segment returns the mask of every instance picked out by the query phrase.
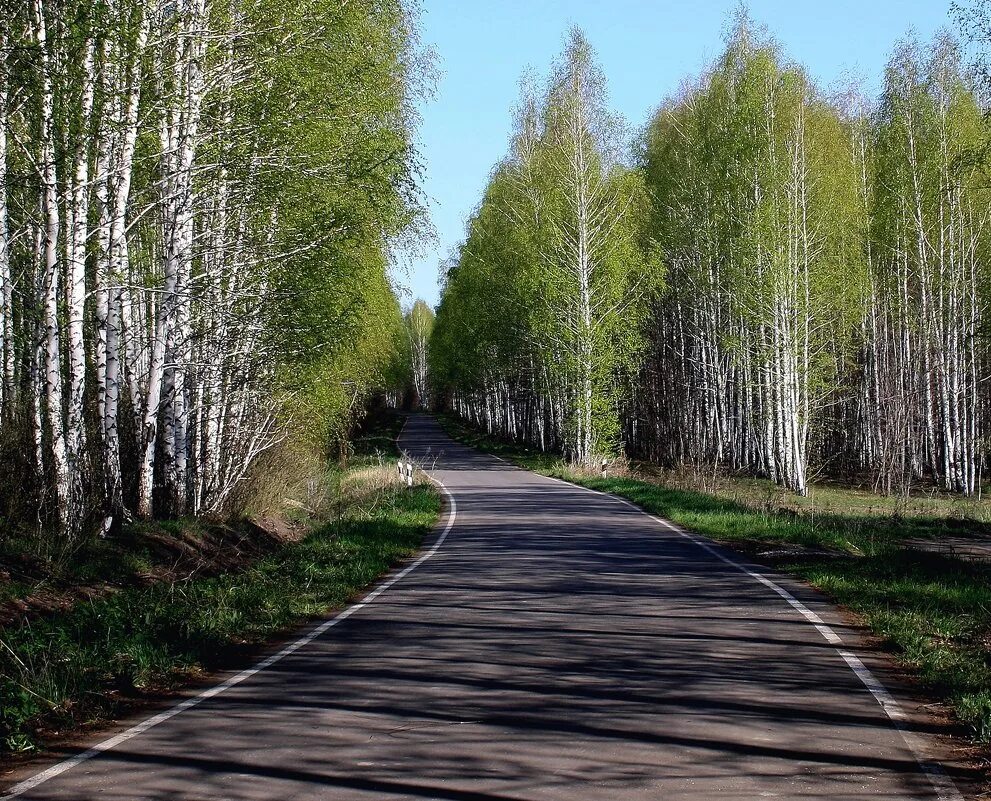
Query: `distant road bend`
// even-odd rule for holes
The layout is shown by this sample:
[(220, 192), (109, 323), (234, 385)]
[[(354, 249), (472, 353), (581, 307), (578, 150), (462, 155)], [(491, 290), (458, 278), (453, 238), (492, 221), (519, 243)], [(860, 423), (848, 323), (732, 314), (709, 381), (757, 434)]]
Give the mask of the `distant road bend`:
[(864, 664), (858, 638), (818, 596), (787, 580), (768, 577), (719, 548), (694, 541), (621, 501), (529, 473), (450, 441), (434, 420), (413, 416), (401, 439), (404, 448), (428, 465), (453, 499), (437, 541), (369, 601), (324, 624), (261, 666), (152, 719), (14, 788), (19, 798), (68, 800), (205, 799), (433, 799), (467, 801), (693, 799), (697, 801), (780, 799), (961, 799), (937, 759), (946, 745), (911, 703), (896, 702)]

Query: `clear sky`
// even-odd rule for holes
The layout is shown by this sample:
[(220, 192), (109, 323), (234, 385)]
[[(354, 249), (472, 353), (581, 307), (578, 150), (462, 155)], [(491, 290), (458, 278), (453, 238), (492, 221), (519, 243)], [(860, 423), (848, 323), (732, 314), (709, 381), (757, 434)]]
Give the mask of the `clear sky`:
[[(466, 220), (480, 199), (492, 166), (507, 152), (513, 108), (518, 99), (519, 79), (528, 69), (543, 75), (563, 46), (565, 34), (572, 25), (580, 25), (595, 48), (608, 80), (611, 104), (636, 130), (646, 123), (652, 111), (689, 76), (698, 74), (721, 52), (724, 27), (738, 0), (423, 0), (422, 33), (424, 44), (436, 50), (438, 77), (435, 96), (422, 107), (421, 152), (425, 170), (423, 186), (438, 240), (396, 273), (398, 281), (409, 289), (404, 305), (421, 296), (434, 306), (439, 299), (438, 265), (463, 238)], [(792, 59), (804, 64), (818, 84), (827, 87), (851, 75), (863, 77), (869, 90), (876, 91), (892, 44), (912, 30), (923, 39), (952, 24), (948, 14), (949, 0), (750, 0), (747, 5), (753, 18), (766, 26)]]

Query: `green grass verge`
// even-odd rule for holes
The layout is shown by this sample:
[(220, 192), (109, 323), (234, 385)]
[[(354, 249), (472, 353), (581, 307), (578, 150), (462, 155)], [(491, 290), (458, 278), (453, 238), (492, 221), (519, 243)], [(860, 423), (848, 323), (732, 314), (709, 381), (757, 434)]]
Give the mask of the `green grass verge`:
[(203, 671), (243, 663), (251, 647), (308, 619), (344, 604), (399, 561), (414, 553), (439, 516), (440, 500), (432, 488), (418, 485), (409, 490), (396, 486), (377, 488), (373, 503), (356, 505), (335, 521), (318, 527), (302, 541), (285, 545), (240, 572), (124, 589), (100, 600), (77, 605), (74, 609), (0, 632), (0, 743), (7, 750), (30, 750), (50, 732), (60, 732), (111, 717), (141, 698), (174, 688)]
[[(774, 567), (798, 576), (859, 616), (867, 627), (890, 645), (900, 663), (910, 669), (929, 690), (950, 703), (977, 740), (991, 742), (991, 568), (902, 546), (906, 536), (937, 536), (942, 527), (954, 530), (953, 520), (833, 513), (811, 517), (786, 509), (760, 510), (736, 501), (632, 477), (601, 478), (577, 473), (557, 457), (500, 442), (474, 432), (448, 417), (441, 421), (451, 436), (490, 452), (496, 452), (529, 469), (628, 499), (647, 511), (714, 540), (734, 546), (760, 561), (770, 561)], [(762, 559), (762, 554), (783, 545), (784, 554)]]

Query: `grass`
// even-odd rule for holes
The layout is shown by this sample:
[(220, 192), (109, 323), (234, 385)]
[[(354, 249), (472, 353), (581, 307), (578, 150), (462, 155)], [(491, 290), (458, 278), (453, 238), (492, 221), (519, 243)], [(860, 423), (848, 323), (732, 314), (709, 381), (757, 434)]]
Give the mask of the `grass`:
[(395, 564), (414, 553), (439, 516), (440, 501), (432, 487), (420, 483), (409, 490), (400, 484), (389, 456), (356, 457), (349, 469), (332, 471), (330, 484), (336, 500), (334, 520), (320, 524), (299, 541), (287, 542), (241, 570), (122, 589), (92, 602), (78, 603), (71, 609), (0, 630), (0, 742), (7, 751), (32, 750), (54, 735), (119, 715), (133, 704), (174, 689), (211, 670), (243, 663), (259, 644), (329, 610), (344, 605)]
[[(879, 496), (852, 503), (849, 494), (863, 495), (862, 491), (831, 488), (831, 505), (814, 513), (796, 508), (792, 498), (776, 502), (751, 491), (732, 498), (734, 484), (727, 480), (712, 492), (665, 484), (664, 471), (603, 477), (573, 469), (557, 457), (496, 441), (447, 418), (443, 422), (451, 436), (491, 452), (496, 452), (529, 469), (629, 499), (642, 508), (700, 534), (743, 551), (750, 556), (803, 579), (852, 612), (893, 651), (898, 661), (916, 675), (928, 690), (949, 703), (977, 741), (991, 742), (991, 567), (906, 547), (907, 538), (938, 538), (942, 533), (984, 529), (983, 520), (935, 514), (929, 502), (891, 507)], [(948, 499), (937, 509), (957, 508)]]

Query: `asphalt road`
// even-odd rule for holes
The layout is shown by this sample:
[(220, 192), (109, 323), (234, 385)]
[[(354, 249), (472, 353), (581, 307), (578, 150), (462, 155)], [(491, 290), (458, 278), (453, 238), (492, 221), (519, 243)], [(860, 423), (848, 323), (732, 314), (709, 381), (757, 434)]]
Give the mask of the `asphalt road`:
[(858, 637), (815, 595), (772, 575), (773, 587), (725, 560), (728, 552), (702, 546), (619, 501), (519, 470), (449, 441), (432, 419), (417, 416), (405, 429), (402, 445), (434, 468), (456, 503), (456, 517), (448, 507), (446, 538), (424, 559), (364, 606), (258, 672), (137, 734), (124, 735), (110, 749), (57, 774), (19, 797), (34, 799), (347, 799), (448, 799), (456, 801), (643, 799), (943, 799), (960, 798), (938, 767), (918, 763), (946, 746), (911, 704), (888, 697), (860, 662)]

